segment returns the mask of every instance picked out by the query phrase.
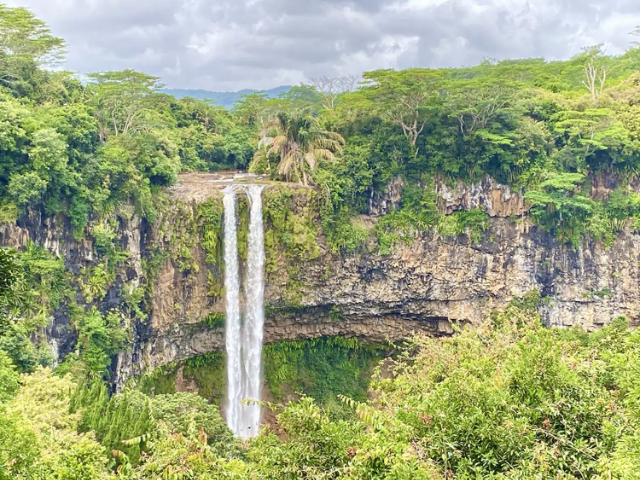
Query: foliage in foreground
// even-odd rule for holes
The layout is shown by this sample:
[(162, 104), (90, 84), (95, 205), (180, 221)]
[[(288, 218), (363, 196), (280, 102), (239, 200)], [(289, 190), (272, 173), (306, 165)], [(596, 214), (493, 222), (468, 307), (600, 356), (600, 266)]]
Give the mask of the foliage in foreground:
[[(623, 318), (593, 335), (577, 330), (546, 329), (525, 302), (493, 317), (491, 321), (478, 328), (465, 328), (448, 339), (419, 338), (391, 365), (392, 375), (378, 376), (368, 402), (361, 403), (342, 397), (345, 407), (353, 408), (356, 415), (336, 418), (308, 398), (281, 407), (276, 430), (266, 427), (257, 439), (234, 448), (216, 410), (208, 409), (202, 399), (184, 394), (150, 397), (131, 393), (108, 400), (101, 389), (84, 390), (69, 403), (74, 384), (43, 369), (22, 377), (17, 393), (17, 374), (6, 358), (0, 362), (0, 375), (9, 387), (2, 391), (0, 442), (5, 447), (0, 454), (0, 478), (47, 479), (69, 478), (174, 479), (236, 478), (241, 479), (489, 479), (640, 479), (640, 332), (629, 330)], [(146, 417), (150, 426), (143, 432), (130, 431), (133, 423), (121, 419)], [(114, 425), (123, 432), (115, 443)]]

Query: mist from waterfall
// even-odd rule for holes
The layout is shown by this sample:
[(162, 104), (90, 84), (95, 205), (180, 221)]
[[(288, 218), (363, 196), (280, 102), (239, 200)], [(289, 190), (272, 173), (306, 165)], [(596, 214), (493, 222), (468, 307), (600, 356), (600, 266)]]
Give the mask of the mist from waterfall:
[(263, 185), (248, 185), (243, 186), (250, 203), (248, 245), (248, 254), (244, 285), (245, 301), (245, 310), (242, 316), (240, 310), (240, 287), (237, 233), (237, 218), (236, 214), (237, 196), (232, 186), (224, 190), (225, 225), (224, 229), (225, 243), (225, 279), (227, 310), (226, 323), (227, 373), (227, 401), (226, 416), (229, 427), (234, 434), (244, 439), (257, 435), (259, 431), (261, 412), (260, 406), (262, 379), (262, 357), (264, 318), (264, 267), (265, 261), (262, 207), (262, 198)]

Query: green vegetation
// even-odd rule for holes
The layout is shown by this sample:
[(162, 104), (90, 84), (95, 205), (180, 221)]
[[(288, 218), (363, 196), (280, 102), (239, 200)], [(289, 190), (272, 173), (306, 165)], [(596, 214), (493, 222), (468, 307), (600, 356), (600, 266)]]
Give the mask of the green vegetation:
[(121, 395), (110, 398), (104, 385), (99, 382), (89, 387), (81, 385), (71, 399), (70, 410), (73, 414), (77, 411), (82, 411), (82, 418), (78, 428), (82, 432), (94, 431), (98, 440), (110, 450), (120, 450), (137, 465), (141, 457), (141, 453), (147, 449), (146, 443), (153, 434), (153, 430), (157, 429), (159, 421), (168, 424), (173, 431), (185, 435), (192, 429), (192, 434), (202, 428), (211, 444), (220, 448), (218, 453), (225, 455), (238, 449), (236, 443), (220, 416), (216, 408), (197, 395), (188, 394), (160, 395), (149, 397), (139, 392), (129, 391)]
[[(472, 243), (480, 240), (486, 226), (479, 217), (440, 218), (432, 181), (437, 176), (450, 183), (479, 181), (486, 174), (505, 184), (525, 188), (534, 221), (562, 241), (576, 245), (587, 236), (611, 244), (632, 218), (637, 226), (640, 201), (627, 186), (640, 170), (636, 71), (640, 65), (640, 48), (634, 47), (619, 56), (606, 56), (599, 47), (588, 48), (567, 62), (546, 62), (541, 59), (489, 61), (470, 68), (368, 72), (357, 89), (339, 94), (308, 86), (295, 87), (275, 99), (259, 94), (245, 95), (230, 111), (193, 98), (176, 99), (160, 91), (160, 79), (131, 70), (90, 74), (86, 86), (67, 73), (54, 72), (43, 68), (64, 55), (64, 44), (27, 10), (2, 7), (0, 30), (5, 31), (0, 106), (4, 136), (0, 146), (0, 197), (4, 220), (10, 221), (27, 208), (39, 208), (49, 215), (62, 212), (69, 216), (76, 238), (84, 236), (90, 217), (107, 216), (120, 206), (132, 203), (137, 213), (155, 219), (159, 204), (154, 197), (160, 188), (173, 184), (181, 171), (213, 171), (229, 168), (247, 168), (268, 174), (272, 180), (287, 180), (317, 187), (310, 209), (319, 216), (328, 245), (333, 252), (353, 253), (369, 245), (370, 231), (356, 217), (368, 211), (370, 198), (384, 191), (391, 179), (401, 178), (404, 185), (399, 208), (382, 219), (374, 230), (377, 250), (385, 254), (398, 243), (435, 228), (444, 236), (468, 235)], [(192, 215), (208, 253), (208, 264), (220, 267), (220, 206), (213, 200)], [(316, 234), (315, 215), (304, 213), (303, 225), (278, 225), (278, 214), (273, 215), (276, 241), (292, 241), (313, 259)], [(177, 236), (174, 254), (183, 272), (195, 268), (191, 253), (195, 233)], [(90, 226), (97, 246), (107, 257), (118, 256), (109, 246), (117, 243), (107, 223)], [(590, 187), (594, 180), (605, 176), (619, 186), (610, 199), (592, 198)], [(212, 297), (222, 293), (212, 270)], [(18, 49), (15, 38), (27, 39)]]
[[(265, 248), (267, 267), (267, 273), (277, 272), (284, 262), (292, 266), (300, 261), (317, 259), (320, 253), (317, 241), (317, 227), (314, 215), (314, 208), (316, 204), (315, 193), (310, 190), (295, 190), (285, 187), (267, 189), (264, 193), (263, 206), (266, 225), (265, 240)], [(295, 205), (296, 200), (302, 204)]]
[[(312, 393), (323, 381), (330, 389), (342, 383), (355, 398), (326, 391), (320, 405), (309, 396), (277, 408), (277, 426), (265, 428), (259, 437), (242, 445), (232, 439), (217, 410), (200, 397), (190, 394), (148, 396), (133, 390), (110, 398), (101, 383), (77, 386), (67, 377), (61, 378), (42, 368), (19, 378), (9, 358), (0, 356), (0, 440), (0, 478), (78, 478), (82, 479), (207, 478), (274, 478), (397, 479), (494, 478), (635, 479), (640, 468), (638, 400), (640, 396), (640, 331), (630, 331), (624, 318), (593, 334), (578, 330), (546, 329), (534, 311), (541, 298), (536, 293), (519, 300), (481, 327), (460, 329), (454, 337), (445, 339), (416, 338), (396, 360), (385, 360), (385, 374), (376, 376), (371, 395), (366, 395), (352, 364), (376, 357), (376, 350), (364, 352), (357, 342), (323, 340), (307, 346), (293, 343), (274, 347), (267, 355), (276, 367), (285, 356), (289, 368), (269, 375), (288, 379)], [(222, 363), (212, 356), (184, 369)]]
[(205, 318), (202, 322), (209, 328), (213, 330), (224, 328), (226, 319), (224, 313), (214, 312)]
[(20, 371), (33, 371), (37, 365), (48, 365), (51, 361), (51, 354), (43, 334), (43, 330), (54, 310), (64, 301), (69, 301), (69, 311), (73, 310), (73, 300), (69, 298), (69, 290), (70, 279), (63, 262), (33, 244), (29, 244), (25, 251), (17, 253), (5, 249), (1, 255), (0, 262), (4, 263), (6, 271), (3, 283), (3, 289), (0, 293), (0, 349), (7, 353)]
[(67, 213), (77, 234), (81, 236), (91, 211), (103, 213), (111, 211), (114, 206), (133, 200), (138, 212), (152, 215), (156, 212), (152, 196), (159, 187), (173, 184), (181, 169), (212, 170), (246, 166), (253, 153), (250, 129), (235, 122), (227, 110), (188, 98), (178, 100), (159, 92), (159, 79), (135, 71), (107, 72), (89, 75), (89, 83), (84, 85), (69, 73), (41, 69), (64, 55), (64, 41), (52, 36), (46, 26), (25, 9), (2, 7), (0, 14), (0, 35), (3, 39), (0, 72), (0, 120), (4, 134), (0, 147), (0, 196), (21, 208), (37, 206), (48, 214)]
[[(628, 224), (638, 225), (639, 201), (628, 186), (640, 171), (640, 133), (637, 101), (640, 46), (617, 56), (606, 56), (599, 46), (588, 48), (568, 61), (545, 62), (541, 59), (486, 61), (474, 68), (387, 70), (367, 72), (357, 89), (338, 94), (302, 84), (273, 99), (260, 94), (244, 95), (230, 111), (193, 98), (176, 99), (160, 91), (160, 79), (130, 70), (91, 74), (85, 86), (69, 74), (43, 68), (64, 55), (64, 41), (53, 37), (45, 25), (24, 9), (1, 8), (0, 34), (6, 37), (0, 69), (0, 120), (4, 134), (0, 146), (0, 203), (5, 221), (11, 221), (28, 208), (68, 215), (77, 238), (84, 236), (90, 217), (107, 216), (117, 207), (132, 203), (137, 213), (154, 220), (158, 212), (157, 191), (176, 182), (178, 172), (247, 168), (275, 179), (316, 186), (310, 208), (318, 215), (330, 250), (349, 254), (368, 246), (370, 233), (356, 218), (368, 210), (371, 197), (383, 192), (392, 179), (401, 178), (404, 185), (400, 205), (375, 227), (376, 249), (385, 254), (396, 244), (434, 228), (447, 236), (468, 235), (473, 243), (479, 241), (485, 227), (480, 217), (439, 218), (433, 184), (435, 176), (451, 184), (478, 181), (486, 174), (505, 184), (524, 189), (533, 209), (531, 219), (562, 241), (576, 245), (587, 236), (610, 244)], [(220, 206), (210, 201), (195, 217), (206, 219), (195, 228), (203, 235), (210, 265), (219, 265)], [(174, 246), (181, 270), (193, 268), (190, 242)], [(109, 251), (109, 226), (91, 226), (97, 248)], [(604, 180), (619, 187), (610, 195), (592, 197), (591, 184)], [(273, 226), (296, 237), (313, 223), (305, 213), (304, 226)], [(310, 232), (302, 246), (312, 259), (315, 253), (309, 250), (316, 232)], [(26, 39), (18, 48), (17, 37)]]
[[(171, 256), (179, 269), (182, 273), (192, 272), (197, 273), (200, 267), (193, 256), (194, 250), (198, 237), (198, 213), (192, 205), (182, 203), (178, 203), (172, 211), (172, 217), (163, 219), (167, 223), (160, 226), (161, 230), (167, 229), (171, 231), (170, 247), (169, 248)], [(210, 243), (206, 243), (207, 248), (211, 247)]]
[(272, 169), (272, 162), (278, 164), (277, 174), (289, 181), (294, 180), (306, 186), (310, 184), (310, 175), (316, 172), (318, 164), (321, 160), (332, 162), (336, 160), (334, 152), (341, 152), (345, 140), (337, 133), (323, 130), (308, 110), (294, 110), (290, 112), (281, 111), (266, 124), (261, 132), (262, 137), (252, 165), (252, 170), (259, 174), (265, 172), (272, 176), (276, 173)]
[(200, 221), (202, 232), (202, 239), (201, 244), (207, 255), (207, 262), (214, 265), (223, 263), (221, 261), (223, 253), (223, 210), (221, 202), (217, 202), (213, 200), (210, 200), (198, 206), (198, 216)]
[(215, 405), (221, 406), (226, 393), (226, 355), (218, 353), (213, 353), (202, 356), (191, 358), (185, 362), (184, 375), (186, 379), (193, 380), (198, 387), (198, 394)]
[[(198, 206), (198, 225), (200, 226), (201, 236), (200, 244), (206, 253), (206, 260), (209, 267), (208, 279), (209, 287), (209, 296), (215, 299), (222, 298), (224, 289), (223, 280), (222, 260), (223, 256), (223, 207), (221, 201), (210, 200)], [(209, 319), (205, 320), (213, 328)], [(221, 325), (225, 325), (223, 317)]]
[(151, 396), (155, 395), (170, 394), (176, 393), (176, 389), (175, 387), (177, 374), (179, 366), (174, 363), (172, 363), (155, 369), (153, 372), (143, 375), (138, 379), (136, 388), (145, 394)]
[(70, 355), (60, 367), (60, 372), (72, 371), (80, 375), (88, 373), (106, 376), (111, 363), (111, 357), (124, 349), (127, 338), (126, 323), (123, 311), (112, 310), (104, 315), (94, 306), (80, 307), (77, 302), (77, 292), (81, 291), (86, 298), (102, 298), (113, 281), (104, 265), (93, 268), (89, 279), (78, 278), (78, 284), (74, 283), (71, 273), (67, 271), (63, 260), (30, 243), (22, 253), (0, 249), (0, 263), (6, 271), (0, 290), (0, 350), (6, 353), (21, 372), (32, 372), (38, 365), (47, 366), (53, 362), (51, 347), (47, 344), (44, 329), (50, 322), (55, 311), (63, 307), (78, 335), (75, 355)]
[(126, 335), (125, 331), (121, 328), (122, 314), (115, 310), (106, 315), (101, 314), (95, 307), (83, 315), (78, 325), (78, 345), (81, 352), (80, 358), (91, 372), (106, 374), (108, 368), (111, 364), (111, 357), (122, 351), (125, 345)]
[(310, 397), (330, 410), (335, 407), (338, 394), (362, 401), (366, 400), (366, 395), (374, 364), (378, 362), (384, 353), (385, 348), (380, 346), (364, 346), (355, 338), (332, 337), (305, 341), (288, 341), (265, 346), (265, 378), (270, 391), (274, 398), (278, 402), (297, 398), (301, 395)]
[(451, 215), (441, 217), (437, 227), (438, 233), (444, 236), (456, 237), (465, 234), (467, 234), (473, 244), (479, 242), (483, 235), (489, 228), (489, 216), (483, 211), (479, 209), (457, 212)]

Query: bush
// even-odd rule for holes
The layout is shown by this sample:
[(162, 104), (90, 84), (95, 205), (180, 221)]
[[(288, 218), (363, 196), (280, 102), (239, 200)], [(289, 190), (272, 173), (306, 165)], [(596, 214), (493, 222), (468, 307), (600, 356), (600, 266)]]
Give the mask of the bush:
[(19, 385), (19, 375), (17, 372), (15, 367), (10, 358), (4, 351), (0, 350), (0, 404), (9, 399), (18, 391)]

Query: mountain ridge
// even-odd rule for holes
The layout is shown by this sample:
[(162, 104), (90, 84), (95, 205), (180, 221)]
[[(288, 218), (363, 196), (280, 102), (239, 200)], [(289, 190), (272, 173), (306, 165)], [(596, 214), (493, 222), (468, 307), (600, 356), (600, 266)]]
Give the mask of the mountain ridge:
[(262, 93), (266, 94), (268, 98), (276, 98), (280, 95), (289, 91), (293, 87), (288, 85), (283, 85), (271, 89), (265, 90), (244, 89), (237, 91), (223, 92), (204, 90), (206, 89), (161, 89), (162, 92), (174, 96), (179, 99), (186, 97), (190, 97), (202, 100), (212, 100), (218, 106), (223, 106), (226, 108), (232, 108), (235, 103), (240, 100), (241, 96), (245, 95), (249, 95), (253, 93)]

